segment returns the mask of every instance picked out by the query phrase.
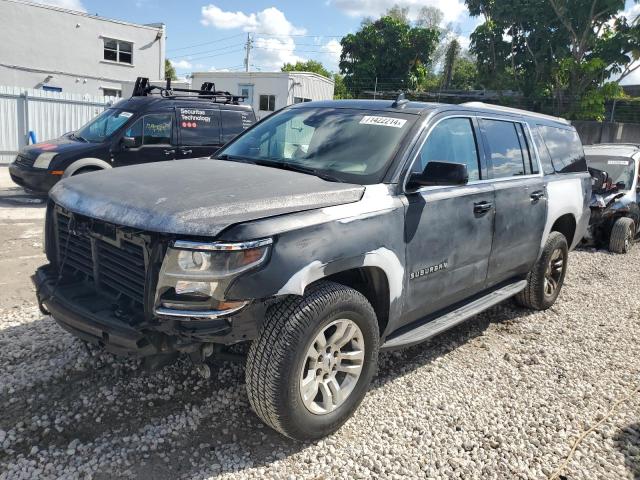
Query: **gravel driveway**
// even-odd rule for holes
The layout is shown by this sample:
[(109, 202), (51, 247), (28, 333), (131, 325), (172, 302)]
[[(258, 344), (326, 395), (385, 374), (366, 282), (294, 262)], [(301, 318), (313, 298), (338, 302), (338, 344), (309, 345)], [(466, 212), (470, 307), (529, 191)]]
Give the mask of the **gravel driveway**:
[[(156, 373), (144, 373), (136, 361), (124, 360), (94, 350), (90, 351), (23, 299), (32, 295), (26, 271), (11, 278), (22, 293), (0, 305), (0, 479), (35, 478), (276, 478), (500, 478), (549, 478), (567, 456), (577, 435), (602, 420), (597, 429), (582, 441), (561, 475), (567, 479), (640, 479), (640, 394), (629, 395), (640, 381), (640, 294), (640, 244), (628, 256), (614, 256), (604, 252), (581, 251), (571, 254), (568, 280), (556, 307), (544, 313), (532, 313), (507, 303), (424, 345), (381, 356), (379, 374), (358, 412), (338, 433), (318, 443), (295, 443), (263, 426), (249, 408), (244, 385), (242, 364), (217, 364), (209, 381), (200, 380), (185, 361)], [(19, 213), (3, 220), (0, 208), (0, 239), (22, 222), (33, 228), (33, 218), (21, 222)], [(33, 237), (23, 238), (25, 248), (33, 249)], [(609, 416), (611, 406), (628, 396)]]

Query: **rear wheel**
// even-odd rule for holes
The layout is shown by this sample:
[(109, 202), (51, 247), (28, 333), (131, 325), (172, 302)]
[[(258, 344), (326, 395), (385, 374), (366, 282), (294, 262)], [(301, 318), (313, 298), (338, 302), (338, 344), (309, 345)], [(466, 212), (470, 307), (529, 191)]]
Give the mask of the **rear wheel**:
[(537, 310), (544, 310), (550, 308), (555, 302), (563, 285), (567, 267), (568, 255), (568, 247), (566, 238), (560, 232), (551, 232), (544, 247), (540, 257), (527, 277), (527, 287), (516, 296), (516, 300), (520, 305)]
[(612, 228), (609, 243), (609, 250), (614, 253), (624, 254), (630, 251), (633, 241), (635, 229), (635, 225), (633, 220), (627, 217), (621, 217), (616, 220)]
[(300, 440), (318, 439), (336, 431), (350, 417), (365, 395), (376, 368), (379, 348), (379, 334), (376, 316), (370, 304), (362, 294), (350, 288), (331, 282), (324, 282), (312, 288), (302, 297), (287, 298), (269, 310), (257, 339), (252, 343), (247, 360), (246, 379), (249, 399), (253, 409), (264, 422), (284, 435)]

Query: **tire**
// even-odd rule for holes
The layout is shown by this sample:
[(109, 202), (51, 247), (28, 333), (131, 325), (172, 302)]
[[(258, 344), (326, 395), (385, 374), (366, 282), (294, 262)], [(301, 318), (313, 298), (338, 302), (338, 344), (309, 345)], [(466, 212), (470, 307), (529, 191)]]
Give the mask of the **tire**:
[[(268, 310), (258, 336), (251, 345), (246, 363), (246, 381), (249, 401), (256, 414), (269, 426), (288, 437), (302, 441), (322, 438), (338, 430), (354, 412), (364, 397), (377, 367), (379, 344), (379, 332), (376, 315), (371, 305), (364, 296), (355, 290), (333, 282), (322, 282), (313, 287), (302, 297), (289, 297), (273, 306)], [(326, 399), (324, 391), (335, 391), (328, 388), (330, 375), (334, 375), (334, 386), (342, 382), (339, 390), (346, 393), (344, 400), (335, 406), (329, 401), (331, 410), (321, 411), (311, 411), (321, 408), (313, 399)], [(337, 356), (327, 353), (334, 332), (344, 338), (349, 337), (351, 330), (356, 333), (340, 350)], [(306, 400), (303, 396), (303, 379), (311, 378), (317, 389), (316, 397), (312, 392)], [(308, 356), (309, 351), (322, 351), (324, 363), (318, 363)], [(359, 361), (361, 366), (359, 377), (335, 370), (356, 369)], [(327, 338), (326, 347), (319, 348), (318, 338)], [(348, 354), (360, 356), (362, 360), (349, 360)], [(338, 333), (338, 329), (345, 325), (346, 334)], [(330, 363), (336, 361), (332, 372)]]
[(558, 232), (551, 232), (543, 249), (541, 256), (527, 276), (527, 286), (515, 298), (517, 303), (522, 306), (536, 310), (546, 310), (554, 304), (562, 288), (568, 264), (568, 245), (565, 236)]
[(628, 253), (631, 248), (633, 241), (635, 229), (634, 221), (630, 218), (626, 217), (622, 217), (617, 219), (613, 225), (609, 241), (609, 251), (614, 253), (623, 254)]

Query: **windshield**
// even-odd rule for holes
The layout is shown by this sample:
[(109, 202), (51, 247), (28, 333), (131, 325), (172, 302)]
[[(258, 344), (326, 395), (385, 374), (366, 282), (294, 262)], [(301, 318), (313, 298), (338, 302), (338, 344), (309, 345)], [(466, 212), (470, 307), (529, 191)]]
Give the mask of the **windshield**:
[(274, 114), (219, 152), (216, 157), (223, 159), (253, 161), (257, 163), (299, 170), (306, 170), (319, 176), (330, 176), (339, 181), (363, 184), (379, 183), (393, 158), (401, 141), (410, 129), (417, 116), (393, 112), (380, 112), (352, 109), (330, 108), (292, 108)]
[(129, 120), (133, 113), (115, 109), (107, 109), (76, 132), (74, 132), (73, 137), (93, 143), (98, 143), (102, 142)]
[(630, 159), (628, 160), (618, 158), (614, 159), (608, 158), (588, 158), (588, 166), (595, 169), (606, 172), (609, 177), (606, 183), (610, 186), (614, 186), (619, 183), (624, 183), (624, 190), (629, 190), (632, 188), (634, 177), (634, 161)]

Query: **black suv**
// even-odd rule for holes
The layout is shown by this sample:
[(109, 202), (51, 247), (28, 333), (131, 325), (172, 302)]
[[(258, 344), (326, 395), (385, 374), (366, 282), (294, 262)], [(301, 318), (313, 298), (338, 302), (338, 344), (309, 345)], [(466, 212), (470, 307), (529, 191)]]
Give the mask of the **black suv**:
[(232, 95), (228, 92), (216, 91), (213, 83), (203, 83), (201, 90), (173, 89), (168, 81), (166, 87), (150, 86), (147, 79), (138, 78), (131, 98), (117, 103), (78, 130), (51, 141), (24, 147), (9, 168), (12, 181), (31, 191), (45, 193), (62, 178), (92, 171), (136, 164), (178, 159), (210, 156), (226, 143), (256, 122), (252, 106), (240, 104), (242, 97)]
[(298, 104), (273, 113), (227, 145), (210, 161), (163, 162), (146, 167), (138, 166), (64, 180), (51, 191), (47, 212), (45, 245), (48, 261), (34, 276), (39, 302), (65, 330), (115, 353), (141, 356), (156, 365), (186, 352), (206, 375), (206, 359), (230, 344), (251, 341), (245, 370), (251, 406), (266, 423), (284, 434), (299, 439), (319, 438), (338, 429), (358, 406), (375, 371), (379, 351), (420, 343), (511, 297), (531, 309), (545, 309), (553, 305), (563, 285), (570, 251), (583, 236), (588, 225), (591, 184), (580, 139), (572, 125), (560, 119), (479, 104), (454, 106), (398, 101), (332, 101)]

